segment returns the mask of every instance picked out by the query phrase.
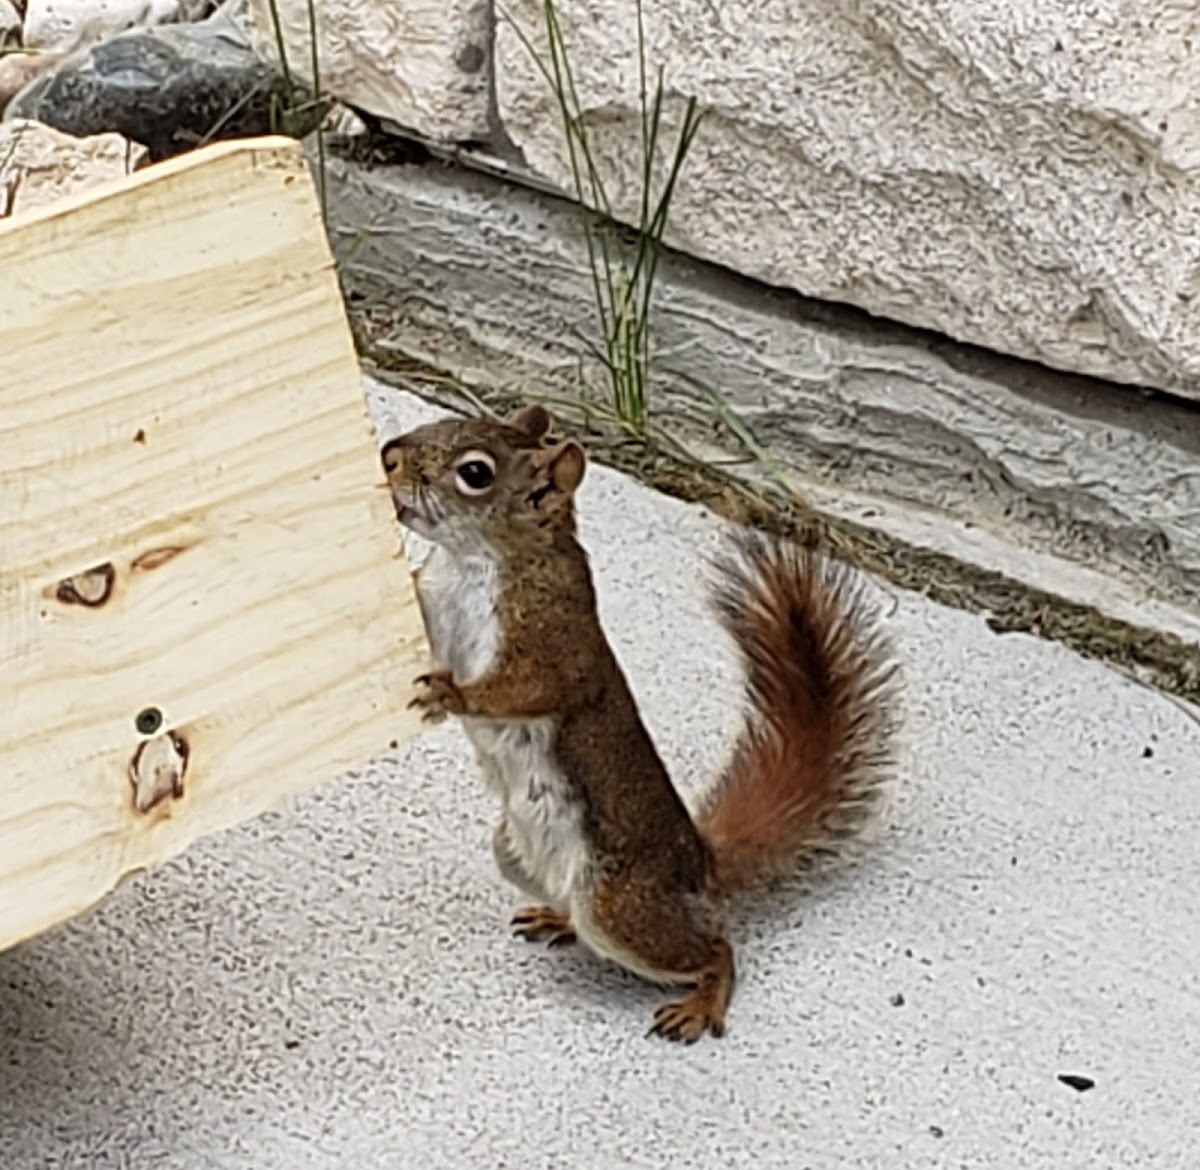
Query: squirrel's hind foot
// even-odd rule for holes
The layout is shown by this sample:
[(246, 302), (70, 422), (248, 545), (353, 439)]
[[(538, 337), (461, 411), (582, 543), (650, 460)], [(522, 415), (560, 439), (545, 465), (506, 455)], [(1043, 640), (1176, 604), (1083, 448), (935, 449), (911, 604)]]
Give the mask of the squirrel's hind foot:
[(665, 1005), (655, 1013), (653, 1023), (647, 1033), (687, 1044), (695, 1043), (707, 1032), (716, 1037), (724, 1036), (726, 1010), (733, 990), (734, 972), (732, 948), (722, 939), (712, 963), (698, 976), (695, 988), (684, 1000)]
[(548, 906), (540, 905), (521, 908), (515, 913), (511, 921), (515, 934), (530, 942), (545, 941), (549, 947), (557, 947), (569, 945), (575, 942), (577, 937), (568, 917)]

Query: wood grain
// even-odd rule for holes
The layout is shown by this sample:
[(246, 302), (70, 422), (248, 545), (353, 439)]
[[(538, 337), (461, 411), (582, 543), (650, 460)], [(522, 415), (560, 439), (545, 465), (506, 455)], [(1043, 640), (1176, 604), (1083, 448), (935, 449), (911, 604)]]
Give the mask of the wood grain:
[(288, 139), (263, 139), (214, 146), (0, 224), (0, 876), (0, 947), (11, 945), (90, 906), (126, 874), (167, 860), (198, 838), (247, 819), (416, 733), (419, 723), (405, 708), (427, 649), (366, 414), (358, 370), (311, 180), (299, 147)]

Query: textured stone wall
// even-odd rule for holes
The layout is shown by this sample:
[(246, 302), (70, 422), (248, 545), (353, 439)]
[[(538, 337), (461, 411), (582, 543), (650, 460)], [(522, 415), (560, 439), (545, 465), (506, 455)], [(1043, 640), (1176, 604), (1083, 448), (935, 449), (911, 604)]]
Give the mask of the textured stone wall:
[[(317, 0), (316, 11), (321, 83), (324, 91), (370, 113), (437, 141), (452, 142), (480, 139), (488, 133), (492, 68), (492, 14), (489, 0)], [(312, 79), (309, 0), (276, 0), (281, 35), (289, 64), (298, 74)], [(256, 49), (270, 57), (278, 57), (271, 0), (248, 0)]]
[[(699, 443), (727, 443), (726, 457), (747, 457), (738, 443), (717, 435), (710, 404), (695, 383), (716, 387), (782, 468), (803, 478), (805, 490), (862, 524), (903, 529), (907, 539), (944, 546), (956, 559), (1009, 573), (1050, 592), (1072, 593), (1139, 624), (1182, 632), (1200, 646), (1200, 433), (1191, 404), (1149, 399), (1113, 385), (931, 340), (924, 334), (761, 288), (701, 263), (670, 256), (661, 264), (655, 349), (663, 365), (654, 387), (654, 416), (665, 429)], [(574, 398), (582, 382), (603, 388), (603, 377), (584, 359), (582, 337), (594, 336), (594, 308), (580, 219), (569, 205), (510, 185), (434, 164), (375, 170), (335, 161), (330, 164), (332, 239), (352, 306), (365, 313), (376, 341), (472, 385)], [(1064, 582), (1087, 576), (1086, 590)]]
[[(1018, 0), (1002, 5), (986, 0), (812, 0), (803, 4), (673, 0), (646, 6), (651, 59), (663, 62), (672, 95), (695, 95), (708, 112), (681, 189), (671, 235), (680, 248), (754, 277), (1049, 365), (1200, 394), (1200, 6), (1169, 0)], [(579, 94), (622, 209), (633, 210), (638, 190), (635, 0), (571, 0), (561, 5)], [(536, 171), (563, 184), (568, 179), (554, 98), (513, 28), (500, 21), (497, 46), (499, 113), (506, 131)], [(511, 0), (507, 7), (526, 36), (541, 44), (540, 0)]]
[[(663, 65), (674, 113), (687, 95), (698, 98), (707, 115), (679, 192), (670, 238), (679, 248), (757, 279), (1057, 367), (1154, 386), (1200, 398), (1200, 6), (1171, 0), (1017, 0), (1002, 6), (986, 0), (809, 0), (803, 5), (766, 0), (674, 0), (646, 5), (649, 60)], [(570, 187), (554, 95), (517, 32), (544, 49), (543, 0), (424, 0), (326, 0), (318, 6), (326, 85), (353, 103), (443, 142), (488, 138), (516, 149), (537, 176)], [(640, 193), (635, 0), (560, 0), (563, 24), (590, 133), (619, 214), (631, 216)], [(291, 58), (307, 57), (305, 0), (281, 0)], [(251, 0), (260, 28), (268, 32), (266, 0)]]

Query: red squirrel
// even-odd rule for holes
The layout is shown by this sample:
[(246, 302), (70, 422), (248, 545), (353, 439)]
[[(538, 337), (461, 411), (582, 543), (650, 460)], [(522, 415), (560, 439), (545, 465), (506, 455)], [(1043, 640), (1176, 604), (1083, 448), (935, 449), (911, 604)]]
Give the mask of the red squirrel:
[(746, 531), (717, 566), (716, 610), (745, 662), (748, 712), (729, 762), (691, 814), (674, 788), (600, 623), (588, 556), (577, 538), (574, 499), (587, 462), (579, 442), (556, 435), (547, 410), (529, 405), (503, 422), (452, 419), (421, 426), (385, 444), (380, 452), (399, 522), (434, 545), (415, 582), (435, 668), (418, 679), (417, 705), (431, 723), (455, 715), (473, 744), (487, 785), (502, 806), (492, 843), (498, 868), (535, 903), (514, 915), (516, 933), (558, 945), (580, 940), (592, 951), (650, 981), (691, 989), (684, 998), (658, 1009), (649, 1032), (690, 1043), (707, 1033), (722, 1036), (736, 972), (723, 909), (730, 896), (829, 856), (841, 856), (877, 814), (893, 771), (897, 676), (890, 645), (868, 614), (854, 572), (796, 545)]

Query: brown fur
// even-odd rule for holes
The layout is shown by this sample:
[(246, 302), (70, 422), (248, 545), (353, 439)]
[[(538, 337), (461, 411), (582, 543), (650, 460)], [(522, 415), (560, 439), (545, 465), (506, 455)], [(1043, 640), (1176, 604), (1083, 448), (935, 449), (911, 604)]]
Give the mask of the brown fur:
[[(398, 501), (431, 498), (460, 530), (485, 543), (500, 557), (499, 659), (488, 676), (459, 685), (446, 669), (431, 672), (419, 702), (429, 716), (480, 715), (500, 719), (554, 717), (553, 756), (578, 808), (593, 872), (588, 920), (573, 923), (554, 907), (527, 907), (513, 919), (519, 934), (562, 943), (582, 934), (602, 953), (650, 979), (693, 987), (687, 998), (659, 1009), (651, 1030), (690, 1043), (707, 1031), (720, 1036), (734, 980), (734, 959), (723, 928), (723, 895), (773, 872), (841, 847), (874, 807), (887, 757), (889, 679), (883, 642), (854, 627), (856, 599), (847, 574), (830, 571), (809, 554), (757, 538), (743, 538), (740, 559), (725, 563), (717, 604), (746, 661), (752, 709), (728, 770), (694, 822), (671, 782), (599, 622), (587, 555), (576, 539), (572, 496), (583, 474), (583, 451), (570, 440), (554, 439), (548, 414), (534, 406), (501, 423), (456, 420), (426, 426), (385, 446), (381, 457)], [(484, 450), (495, 464), (495, 490), (466, 498), (454, 489), (454, 467), (467, 450)]]
[(745, 662), (748, 708), (743, 731), (725, 773), (704, 801), (696, 820), (718, 859), (720, 884), (727, 894), (822, 860), (845, 860), (881, 808), (890, 778), (897, 692), (896, 665), (886, 640), (859, 618), (863, 609), (859, 578), (806, 549), (746, 533), (719, 567), (716, 607)]

